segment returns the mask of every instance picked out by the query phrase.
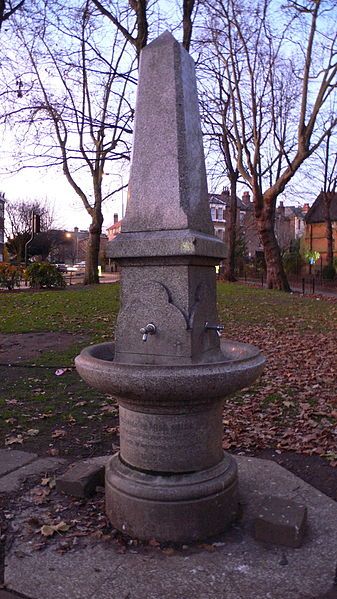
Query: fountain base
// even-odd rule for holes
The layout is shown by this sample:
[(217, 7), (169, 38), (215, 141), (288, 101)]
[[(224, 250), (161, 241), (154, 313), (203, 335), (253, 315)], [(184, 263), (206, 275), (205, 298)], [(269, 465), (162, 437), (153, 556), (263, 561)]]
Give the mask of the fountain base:
[(196, 472), (180, 474), (149, 473), (132, 468), (122, 461), (119, 454), (115, 454), (109, 462), (106, 469), (106, 512), (113, 526), (134, 538), (145, 540), (155, 539), (162, 542), (194, 542), (221, 533), (234, 521), (238, 511), (238, 482), (236, 461), (225, 452), (222, 459), (216, 466)]

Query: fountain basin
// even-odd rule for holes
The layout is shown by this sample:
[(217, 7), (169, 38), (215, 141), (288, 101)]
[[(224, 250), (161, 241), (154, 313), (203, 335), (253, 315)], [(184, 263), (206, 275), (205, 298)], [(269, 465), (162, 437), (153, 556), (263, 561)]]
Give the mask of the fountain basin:
[(250, 385), (262, 372), (266, 360), (256, 346), (221, 339), (220, 348), (220, 360), (185, 364), (150, 364), (124, 363), (115, 358), (115, 346), (112, 342), (86, 347), (75, 360), (77, 371), (88, 384), (102, 392), (115, 395), (118, 399), (120, 416), (120, 452), (112, 457), (106, 469), (106, 511), (114, 527), (133, 537), (144, 539), (156, 538), (161, 541), (185, 542), (205, 538), (225, 530), (235, 518), (238, 511), (238, 480), (235, 460), (222, 449), (223, 430), (222, 417), (224, 396)]
[(223, 360), (216, 362), (174, 365), (136, 364), (123, 363), (114, 361), (114, 343), (105, 343), (87, 347), (75, 359), (76, 368), (81, 377), (91, 386), (104, 393), (116, 395), (123, 406), (123, 401), (135, 409), (140, 402), (143, 410), (160, 404), (161, 408), (168, 406), (172, 409), (176, 406), (180, 410), (184, 404), (193, 406), (208, 404), (210, 400), (223, 397), (252, 384), (261, 373), (265, 363), (265, 359), (260, 350), (254, 346), (233, 341), (221, 340), (221, 349)]

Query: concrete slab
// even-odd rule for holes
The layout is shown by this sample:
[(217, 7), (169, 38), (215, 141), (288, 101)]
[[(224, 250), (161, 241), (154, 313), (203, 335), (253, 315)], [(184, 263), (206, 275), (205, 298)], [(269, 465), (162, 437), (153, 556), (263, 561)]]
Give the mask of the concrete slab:
[[(337, 503), (273, 462), (245, 457), (238, 457), (240, 487), (244, 516), (239, 526), (235, 527), (215, 543), (213, 553), (200, 549), (179, 549), (171, 557), (156, 549), (133, 549), (122, 556), (115, 546), (106, 547), (102, 544), (88, 545), (85, 549), (75, 550), (61, 556), (55, 552), (52, 545), (42, 552), (34, 552), (28, 543), (23, 543), (18, 537), (12, 545), (6, 558), (5, 581), (7, 588), (27, 595), (33, 599), (132, 599), (197, 599), (300, 599), (324, 595), (332, 586), (337, 558)], [(259, 543), (253, 539), (253, 523), (263, 498), (270, 494), (295, 500), (306, 505), (308, 509), (308, 533), (301, 548), (295, 549)]]
[(40, 458), (27, 464), (16, 470), (15, 470), (0, 478), (0, 493), (9, 493), (20, 489), (21, 484), (30, 476), (36, 475), (42, 473), (55, 471), (60, 466), (65, 463), (65, 460), (60, 458), (51, 458)]
[(297, 504), (288, 499), (272, 496), (266, 498), (261, 506), (260, 512), (257, 517), (254, 524), (254, 531), (255, 539), (259, 541), (280, 544), (290, 547), (299, 548), (302, 544), (305, 535), (306, 529), (307, 510), (306, 506)]
[(108, 461), (111, 456), (103, 456), (102, 457), (86, 459), (71, 464), (65, 473), (56, 478), (56, 490), (75, 497), (88, 497), (93, 495), (97, 486), (104, 486), (105, 482), (105, 467)]
[(37, 454), (32, 453), (19, 450), (0, 449), (0, 477), (27, 464), (31, 463), (33, 461), (38, 457)]
[(21, 599), (20, 595), (14, 594), (4, 590), (0, 590), (0, 599)]

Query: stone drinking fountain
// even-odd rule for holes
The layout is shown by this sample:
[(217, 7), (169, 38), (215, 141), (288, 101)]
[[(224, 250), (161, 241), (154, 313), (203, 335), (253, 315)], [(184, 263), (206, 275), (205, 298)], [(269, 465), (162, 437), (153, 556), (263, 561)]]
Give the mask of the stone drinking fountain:
[(222, 449), (223, 426), (222, 419), (224, 397), (252, 383), (261, 373), (265, 361), (258, 348), (245, 344), (220, 339), (223, 326), (217, 322), (215, 265), (224, 257), (224, 245), (214, 234), (210, 215), (194, 66), (192, 59), (170, 33), (166, 32), (142, 50), (141, 55), (128, 205), (121, 233), (110, 245), (110, 251), (121, 267), (121, 308), (117, 320), (115, 341), (85, 348), (76, 359), (76, 368), (84, 380), (93, 387), (118, 398), (120, 417), (120, 452), (113, 455), (106, 468), (106, 511), (114, 527), (133, 537), (163, 541), (186, 542), (205, 538), (223, 531), (235, 517), (238, 509), (238, 480), (236, 461)]

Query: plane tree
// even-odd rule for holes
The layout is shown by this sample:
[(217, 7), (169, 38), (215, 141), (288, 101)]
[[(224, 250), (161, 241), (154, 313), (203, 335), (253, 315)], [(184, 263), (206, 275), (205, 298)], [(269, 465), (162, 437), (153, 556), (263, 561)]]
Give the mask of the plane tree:
[(213, 69), (216, 64), (221, 66), (226, 100), (228, 104), (225, 121), (218, 118), (217, 136), (222, 135), (231, 149), (231, 156), (239, 175), (252, 191), (257, 228), (263, 245), (267, 270), (267, 287), (290, 291), (274, 229), (275, 213), (277, 199), (303, 164), (326, 139), (337, 123), (336, 113), (331, 113), (330, 107), (335, 101), (337, 77), (337, 6), (329, 0), (290, 0), (285, 6), (266, 0), (258, 2), (222, 0), (216, 3), (204, 0), (204, 26), (198, 43), (203, 47), (204, 61), (211, 60)]
[(120, 190), (124, 186), (112, 187), (108, 176), (117, 164), (129, 160), (133, 115), (132, 96), (135, 85), (135, 57), (126, 50), (127, 42), (118, 30), (106, 43), (106, 33), (102, 19), (98, 19), (89, 0), (80, 4), (76, 1), (65, 6), (62, 2), (55, 2), (51, 8), (44, 0), (35, 0), (35, 11), (23, 12), (12, 23), (17, 42), (14, 58), (20, 84), (20, 94), (13, 94), (12, 103), (3, 118), (15, 132), (17, 143), (16, 160), (13, 170), (25, 168), (45, 168), (52, 173), (52, 167), (61, 168), (69, 184), (82, 203), (91, 218), (87, 248), (85, 279), (85, 284), (98, 283), (98, 258), (103, 220), (102, 207), (104, 202)]

